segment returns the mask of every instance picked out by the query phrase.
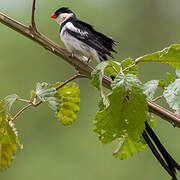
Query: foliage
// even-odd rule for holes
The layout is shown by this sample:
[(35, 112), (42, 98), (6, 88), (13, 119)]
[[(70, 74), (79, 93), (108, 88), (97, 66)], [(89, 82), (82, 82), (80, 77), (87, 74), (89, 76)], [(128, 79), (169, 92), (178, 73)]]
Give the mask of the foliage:
[(169, 47), (164, 49), (161, 51), (156, 52), (151, 54), (146, 55), (136, 59), (136, 63), (149, 61), (150, 62), (159, 62), (163, 63), (168, 64), (175, 68), (180, 69), (180, 45), (178, 44), (174, 44), (170, 46)]
[(9, 114), (11, 107), (15, 101), (18, 97), (17, 95), (10, 95), (0, 101), (0, 169), (3, 170), (7, 169), (11, 163), (14, 158), (14, 155), (17, 149), (17, 145), (18, 146), (22, 149), (22, 145), (20, 145), (19, 141), (18, 134), (14, 126), (14, 123), (9, 115)]
[[(105, 104), (102, 95), (99, 105), (99, 110), (96, 114), (94, 119), (94, 123), (95, 127), (94, 130), (99, 136), (100, 141), (103, 143), (109, 143), (115, 141), (116, 145), (114, 152), (115, 157), (120, 159), (124, 159), (128, 158), (132, 156), (134, 152), (138, 152), (145, 148), (146, 144), (141, 135), (144, 128), (144, 122), (150, 118), (149, 122), (151, 127), (155, 128), (155, 121), (151, 119), (151, 115), (147, 114), (146, 95), (149, 100), (153, 100), (155, 93), (156, 89), (160, 87), (164, 89), (163, 95), (170, 107), (180, 113), (180, 79), (175, 79), (175, 77), (169, 73), (166, 74), (167, 81), (163, 79), (159, 80), (151, 80), (143, 84), (139, 80), (137, 77), (138, 73), (137, 64), (141, 62), (157, 62), (166, 63), (176, 68), (179, 68), (180, 68), (180, 45), (173, 45), (158, 52), (138, 58), (134, 61), (129, 58), (119, 63), (119, 69), (116, 64), (116, 68), (111, 68), (111, 73), (107, 72), (109, 76), (114, 75), (114, 80), (111, 85), (112, 91), (108, 95), (104, 95), (109, 103)], [(92, 83), (97, 89), (101, 89), (102, 83), (102, 78), (107, 67), (112, 67), (112, 63), (111, 65), (110, 62), (103, 62), (100, 64), (98, 64), (92, 74)], [(178, 69), (176, 71), (176, 75), (180, 78), (180, 70)]]
[[(30, 100), (24, 100), (20, 99), (17, 95), (10, 95), (6, 97), (0, 101), (0, 170), (4, 170), (8, 168), (14, 158), (15, 153), (18, 147), (22, 149), (22, 145), (19, 142), (18, 134), (14, 126), (14, 120), (27, 108), (31, 106), (35, 107), (42, 102), (47, 103), (50, 108), (54, 111), (62, 124), (67, 125), (72, 124), (76, 118), (76, 114), (79, 110), (80, 95), (78, 85), (75, 83), (71, 82), (67, 84), (59, 83), (59, 82), (52, 85), (48, 84), (44, 82), (42, 83), (37, 83), (36, 90), (31, 92), (31, 96)], [(20, 111), (13, 117), (11, 117), (10, 112), (11, 108), (13, 104), (16, 100), (23, 101), (30, 104)], [(56, 88), (61, 85), (63, 86), (57, 90)], [(38, 97), (40, 101), (36, 103)]]
[(155, 91), (157, 88), (159, 84), (159, 80), (151, 80), (147, 82), (146, 82), (143, 87), (144, 93), (145, 94), (146, 94), (149, 100), (152, 100), (154, 96), (155, 92)]
[[(160, 51), (140, 57), (135, 60), (128, 58), (120, 62), (112, 61), (106, 61), (98, 64), (92, 73), (92, 85), (100, 91), (100, 96), (99, 109), (96, 113), (94, 119), (94, 130), (98, 135), (101, 142), (105, 144), (108, 143), (115, 142), (114, 156), (120, 159), (125, 159), (131, 157), (136, 152), (138, 152), (145, 148), (146, 143), (142, 137), (142, 133), (145, 127), (145, 121), (149, 121), (150, 126), (154, 128), (155, 126), (155, 122), (148, 111), (147, 100), (152, 100), (156, 94), (156, 90), (159, 88), (163, 88), (163, 97), (166, 99), (168, 106), (180, 114), (180, 44), (174, 44)], [(8, 168), (14, 158), (15, 153), (18, 147), (22, 149), (22, 146), (19, 141), (18, 134), (14, 126), (14, 122), (24, 111), (30, 107), (37, 107), (42, 103), (46, 103), (50, 109), (54, 111), (57, 117), (63, 125), (71, 125), (77, 117), (77, 113), (79, 110), (80, 95), (78, 86), (75, 82), (66, 81), (70, 83), (62, 82), (58, 82), (54, 84), (42, 83), (37, 83), (36, 90), (30, 92), (31, 96), (29, 100), (25, 100), (16, 95), (10, 95), (0, 101), (0, 169), (4, 170)], [(175, 68), (176, 68), (176, 77), (169, 73), (166, 73), (166, 79), (153, 80), (143, 83), (138, 79), (138, 69), (137, 65), (142, 62), (158, 62), (168, 64)], [(11, 108), (15, 101), (21, 101), (27, 103), (15, 116), (11, 116)], [(105, 93), (103, 87), (103, 80), (104, 74), (112, 78), (111, 89), (109, 93)]]

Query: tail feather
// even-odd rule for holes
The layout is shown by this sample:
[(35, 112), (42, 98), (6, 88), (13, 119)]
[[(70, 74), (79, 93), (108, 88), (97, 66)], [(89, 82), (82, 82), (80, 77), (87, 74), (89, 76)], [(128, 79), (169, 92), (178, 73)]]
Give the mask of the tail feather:
[[(142, 135), (150, 148), (153, 153), (160, 163), (166, 170), (171, 176), (174, 179), (172, 180), (177, 180), (176, 175), (176, 170), (179, 170), (180, 172), (180, 165), (174, 160), (161, 143), (160, 141), (152, 129), (146, 121), (145, 123), (145, 130), (144, 130)], [(150, 141), (152, 140), (154, 143), (154, 144)], [(157, 151), (158, 148), (159, 152)], [(155, 143), (156, 147), (154, 145)], [(163, 156), (163, 160), (162, 158)], [(156, 148), (157, 146), (157, 149)]]
[(107, 55), (99, 51), (97, 53), (100, 61), (102, 61), (100, 62), (108, 60), (107, 56), (105, 56)]
[(142, 134), (142, 135), (146, 142), (149, 147), (156, 158), (163, 167), (169, 174), (173, 179), (173, 180), (177, 180), (176, 175), (175, 176), (174, 172), (171, 171), (166, 163), (159, 153), (149, 137), (145, 129)]

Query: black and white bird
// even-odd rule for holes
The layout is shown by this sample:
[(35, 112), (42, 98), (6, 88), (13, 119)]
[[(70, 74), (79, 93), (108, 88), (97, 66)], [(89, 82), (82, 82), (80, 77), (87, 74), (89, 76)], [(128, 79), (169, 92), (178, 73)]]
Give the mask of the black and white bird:
[(116, 42), (102, 33), (99, 32), (94, 29), (92, 25), (86, 23), (76, 18), (76, 16), (70, 9), (66, 7), (59, 8), (56, 12), (51, 15), (51, 18), (54, 18), (60, 26), (60, 37), (61, 39), (64, 43), (69, 52), (78, 57), (85, 61), (89, 61), (91, 57), (92, 58), (94, 58), (99, 64), (102, 60), (103, 61), (107, 60), (107, 55), (111, 57), (113, 57), (112, 53), (110, 52), (116, 52), (113, 48), (116, 44)]
[[(77, 19), (75, 14), (68, 8), (62, 7), (50, 16), (55, 19), (60, 25), (60, 35), (61, 39), (64, 43), (67, 48), (72, 54), (81, 58), (86, 61), (89, 61), (90, 58), (94, 58), (98, 63), (107, 60), (107, 55), (113, 58), (111, 52), (117, 52), (113, 48), (117, 43), (109, 37), (97, 31), (90, 25), (84, 22)], [(172, 180), (177, 180), (176, 174), (176, 170), (180, 171), (180, 167), (178, 163), (173, 159), (163, 146), (154, 132), (147, 122), (145, 122), (145, 128), (142, 134), (142, 136), (145, 140), (153, 153), (157, 159), (164, 168), (169, 174), (172, 178)]]

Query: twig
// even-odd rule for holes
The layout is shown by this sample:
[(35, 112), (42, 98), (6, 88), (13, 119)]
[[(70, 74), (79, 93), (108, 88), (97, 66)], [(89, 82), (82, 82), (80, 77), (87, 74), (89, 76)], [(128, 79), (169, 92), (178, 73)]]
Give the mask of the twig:
[(12, 119), (12, 121), (14, 121), (27, 109), (32, 106), (33, 106), (33, 104), (29, 104), (26, 106), (17, 113)]
[(33, 103), (33, 105), (32, 103), (33, 107), (37, 107), (38, 106), (42, 103), (44, 102), (41, 100), (37, 103)]
[(78, 78), (80, 78), (87, 77), (79, 73), (78, 73), (72, 77), (71, 78), (67, 80), (62, 84), (57, 87), (56, 86), (56, 90), (60, 89), (61, 88), (70, 82)]
[(152, 101), (153, 103), (157, 101), (162, 98), (163, 98), (163, 95), (162, 95), (160, 96), (159, 96), (153, 99)]
[(119, 73), (114, 66), (108, 66), (105, 68), (112, 68), (117, 75)]
[(26, 102), (27, 103), (31, 103), (31, 100), (29, 100), (18, 98), (17, 101)]
[(136, 63), (134, 64), (133, 64), (123, 69), (123, 72), (137, 65)]
[(124, 74), (122, 67), (121, 65), (120, 68), (120, 72), (123, 76)]
[(34, 32), (38, 32), (36, 27), (35, 20), (35, 8), (36, 0), (33, 0), (32, 7), (31, 21), (31, 25), (32, 29)]
[[(34, 41), (39, 44), (43, 47), (46, 47), (47, 50), (60, 57), (67, 62), (77, 68), (80, 73), (84, 75), (88, 78), (91, 79), (91, 73), (93, 70), (93, 68), (84, 63), (77, 58), (76, 57), (72, 57), (71, 54), (61, 47), (43, 35), (39, 33), (35, 33), (33, 37), (32, 32), (32, 30), (28, 27), (22, 24), (21, 24), (1, 13), (0, 14), (0, 22), (5, 25), (23, 35)], [(163, 119), (173, 124), (173, 122), (176, 127), (180, 127), (180, 118), (175, 114), (171, 112), (170, 112), (162, 107), (149, 101), (147, 101), (149, 111), (157, 115)], [(112, 81), (111, 79), (105, 76), (103, 78), (103, 84), (106, 88), (111, 89), (111, 85)]]

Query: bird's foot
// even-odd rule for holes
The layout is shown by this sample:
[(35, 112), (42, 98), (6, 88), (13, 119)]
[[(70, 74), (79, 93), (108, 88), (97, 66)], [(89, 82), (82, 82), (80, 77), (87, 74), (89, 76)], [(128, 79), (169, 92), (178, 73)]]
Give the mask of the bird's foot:
[(87, 63), (88, 65), (90, 61), (90, 58), (88, 58)]
[(71, 53), (71, 57), (74, 58), (74, 53)]

